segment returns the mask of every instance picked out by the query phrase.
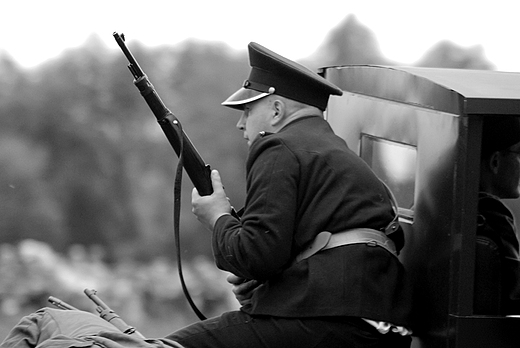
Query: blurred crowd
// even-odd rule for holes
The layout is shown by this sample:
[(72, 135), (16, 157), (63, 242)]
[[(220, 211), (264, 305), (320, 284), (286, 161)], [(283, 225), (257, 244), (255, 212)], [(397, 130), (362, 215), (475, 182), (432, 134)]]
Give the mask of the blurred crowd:
[[(95, 304), (83, 293), (84, 289), (95, 289), (99, 297), (126, 321), (150, 337), (165, 334), (177, 328), (197, 320), (187, 302), (180, 283), (177, 266), (169, 260), (159, 258), (148, 264), (141, 264), (128, 260), (109, 265), (103, 262), (103, 248), (98, 246), (87, 248), (81, 245), (71, 246), (67, 255), (59, 255), (46, 243), (29, 239), (21, 242), (17, 245), (4, 244), (0, 246), (0, 322), (3, 317), (22, 316), (39, 308), (52, 305), (47, 301), (49, 296), (57, 297), (77, 308), (95, 313)], [(212, 261), (204, 257), (200, 257), (188, 262), (183, 261), (183, 274), (190, 294), (200, 311), (207, 317), (217, 315), (238, 305), (231, 292), (229, 284), (225, 281), (226, 275), (215, 267)]]

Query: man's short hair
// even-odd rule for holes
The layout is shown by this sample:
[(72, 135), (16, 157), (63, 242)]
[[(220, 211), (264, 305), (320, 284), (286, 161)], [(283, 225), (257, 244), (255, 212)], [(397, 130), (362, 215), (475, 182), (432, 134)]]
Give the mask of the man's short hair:
[(507, 149), (520, 141), (520, 117), (505, 115), (495, 115), (493, 116), (485, 116), (483, 121), (481, 157), (484, 158), (496, 151), (502, 151)]

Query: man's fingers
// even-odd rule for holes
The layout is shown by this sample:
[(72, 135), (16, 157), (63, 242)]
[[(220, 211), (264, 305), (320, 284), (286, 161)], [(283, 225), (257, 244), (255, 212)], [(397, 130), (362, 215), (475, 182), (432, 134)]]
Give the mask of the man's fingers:
[(246, 295), (258, 287), (259, 283), (255, 280), (250, 280), (243, 283), (234, 286), (232, 290), (235, 295)]
[(211, 171), (211, 177), (213, 189), (214, 191), (219, 193), (224, 191), (224, 186), (223, 188), (222, 181), (220, 175), (218, 171), (214, 169), (214, 170)]
[(201, 197), (196, 188), (193, 188), (192, 193), (192, 201)]
[(233, 274), (229, 274), (226, 279), (230, 284), (237, 285), (243, 283), (246, 279), (242, 277), (237, 276)]
[[(224, 188), (222, 184), (221, 178), (218, 171), (216, 170), (212, 170), (210, 175), (213, 189), (216, 193), (217, 190), (219, 193), (224, 191)], [(197, 189), (193, 187), (192, 194), (192, 201), (201, 197)]]

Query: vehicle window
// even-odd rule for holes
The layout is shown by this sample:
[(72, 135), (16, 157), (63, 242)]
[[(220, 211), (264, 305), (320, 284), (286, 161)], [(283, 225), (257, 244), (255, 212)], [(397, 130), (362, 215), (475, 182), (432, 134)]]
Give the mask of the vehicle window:
[(390, 188), (394, 194), (398, 203), (400, 218), (405, 221), (413, 222), (413, 213), (416, 175), (417, 147), (410, 145), (396, 142), (366, 134), (361, 134), (361, 144), (360, 155), (369, 165), (379, 178), (385, 182)]

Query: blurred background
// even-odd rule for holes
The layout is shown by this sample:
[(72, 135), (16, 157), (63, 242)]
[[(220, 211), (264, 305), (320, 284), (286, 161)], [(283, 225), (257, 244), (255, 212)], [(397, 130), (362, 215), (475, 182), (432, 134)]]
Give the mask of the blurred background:
[[(246, 144), (241, 133), (234, 128), (240, 114), (219, 104), (240, 86), (249, 73), (247, 42), (255, 41), (314, 70), (322, 66), (352, 64), (411, 65), (416, 66), (517, 71), (520, 65), (516, 35), (519, 31), (508, 2), (495, 1), (492, 8), (477, 8), (472, 2), (383, 2), (321, 1), (317, 4), (286, 1), (247, 4), (242, 1), (178, 3), (174, 1), (103, 1), (50, 1), (19, 1), (3, 5), (3, 17), (0, 29), (0, 341), (22, 316), (47, 305), (48, 295), (56, 296), (83, 310), (93, 311), (95, 305), (82, 294), (85, 288), (97, 289), (99, 296), (125, 319), (149, 337), (160, 337), (197, 319), (186, 302), (178, 280), (173, 229), (173, 184), (177, 159), (158, 124), (132, 82), (126, 60), (112, 37), (113, 30), (126, 33), (127, 43), (168, 107), (172, 110), (206, 162), (221, 172), (226, 190), (234, 206), (240, 208), (244, 201)], [(181, 241), (184, 274), (192, 297), (207, 317), (238, 307), (225, 280), (226, 274), (213, 265), (209, 234), (190, 213), (191, 183), (186, 175), (183, 182)]]

